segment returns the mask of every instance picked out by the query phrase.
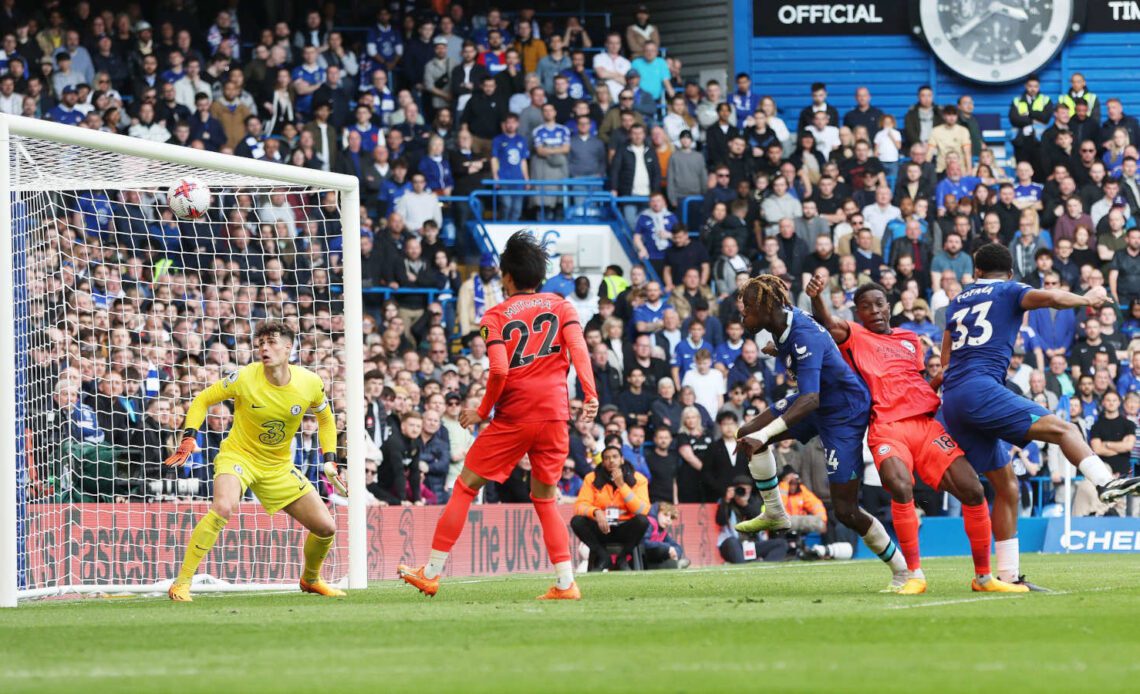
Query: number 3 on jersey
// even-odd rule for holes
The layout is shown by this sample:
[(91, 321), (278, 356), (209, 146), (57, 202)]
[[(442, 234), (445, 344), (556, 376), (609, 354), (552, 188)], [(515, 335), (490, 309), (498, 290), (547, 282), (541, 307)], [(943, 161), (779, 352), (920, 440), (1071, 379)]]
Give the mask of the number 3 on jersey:
[[(952, 350), (956, 350), (965, 345), (974, 346), (982, 345), (989, 341), (993, 334), (993, 327), (987, 318), (988, 313), (992, 306), (993, 301), (987, 301), (972, 307), (960, 310), (950, 318), (955, 325), (953, 339), (951, 346)], [(980, 330), (980, 334), (970, 336), (975, 327)], [(966, 325), (969, 317), (971, 325)]]
[[(511, 354), (509, 368), (515, 368), (529, 365), (537, 358), (541, 358), (560, 352), (561, 347), (552, 344), (559, 330), (559, 319), (554, 313), (541, 313), (534, 317), (530, 325), (520, 320), (514, 320), (504, 325), (502, 331), (503, 339), (509, 343), (517, 335), (517, 341)], [(542, 332), (545, 328), (545, 333), (540, 347), (536, 353), (529, 355), (525, 354), (530, 336)]]

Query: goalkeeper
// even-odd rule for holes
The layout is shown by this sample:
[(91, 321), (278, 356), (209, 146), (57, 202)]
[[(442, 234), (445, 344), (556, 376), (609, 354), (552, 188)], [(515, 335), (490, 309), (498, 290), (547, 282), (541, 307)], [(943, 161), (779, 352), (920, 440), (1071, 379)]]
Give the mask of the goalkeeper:
[(259, 359), (210, 386), (195, 397), (187, 413), (181, 445), (165, 462), (169, 466), (182, 466), (196, 447), (196, 437), (210, 406), (225, 400), (234, 400), (234, 422), (214, 461), (213, 500), (209, 511), (193, 530), (181, 568), (168, 592), (171, 601), (191, 601), (190, 584), (198, 566), (211, 549), (248, 487), (252, 489), (268, 514), (283, 510), (310, 531), (304, 542), (304, 567), (300, 582), (301, 591), (333, 597), (345, 596), (344, 592), (325, 583), (320, 577), (320, 569), (333, 543), (337, 526), (312, 484), (291, 463), (290, 444), (307, 410), (311, 409), (317, 416), (320, 443), (326, 463), (335, 463), (337, 434), (334, 416), (326, 399), (322, 380), (311, 371), (288, 363), (295, 335), (285, 323), (267, 320), (258, 327), (254, 340)]

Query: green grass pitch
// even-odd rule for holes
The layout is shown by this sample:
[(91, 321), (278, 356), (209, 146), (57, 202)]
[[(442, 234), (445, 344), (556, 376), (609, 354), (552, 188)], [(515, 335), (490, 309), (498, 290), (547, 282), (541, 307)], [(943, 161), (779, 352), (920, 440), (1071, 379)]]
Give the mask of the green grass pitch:
[(585, 599), (579, 603), (538, 603), (532, 599), (551, 582), (548, 576), (449, 580), (432, 600), (392, 580), (338, 601), (298, 594), (200, 595), (192, 605), (147, 597), (34, 602), (0, 613), (0, 692), (179, 692), (542, 692), (902, 692), (1004, 691), (1091, 692), (1136, 691), (1140, 664), (1140, 556), (1022, 557), (1031, 579), (1056, 589), (1054, 594), (984, 595), (970, 593), (968, 558), (926, 561), (930, 593), (910, 598), (878, 594), (888, 576), (879, 562), (827, 562), (644, 573), (593, 574), (579, 578)]

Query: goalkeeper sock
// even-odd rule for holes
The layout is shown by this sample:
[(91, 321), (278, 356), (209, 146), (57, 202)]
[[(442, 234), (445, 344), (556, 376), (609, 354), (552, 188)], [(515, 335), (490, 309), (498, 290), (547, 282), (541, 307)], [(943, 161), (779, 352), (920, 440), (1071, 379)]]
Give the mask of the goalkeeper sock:
[(559, 589), (568, 589), (574, 580), (570, 561), (569, 538), (567, 527), (557, 512), (554, 498), (537, 498), (531, 495), (531, 499), (534, 505), (542, 529), (544, 541), (551, 561), (554, 565), (557, 574), (556, 585)]
[(991, 520), (987, 504), (984, 502), (975, 506), (963, 505), (962, 512), (965, 529), (969, 541), (976, 574), (981, 577), (991, 573), (990, 559), (990, 550), (992, 531)]
[(301, 579), (310, 584), (319, 580), (322, 565), (335, 540), (335, 534), (327, 537), (321, 537), (309, 532), (305, 540), (303, 548), (304, 560), (304, 568)]
[(181, 568), (174, 582), (178, 584), (189, 584), (197, 570), (199, 565), (214, 545), (220, 533), (228, 521), (210, 509), (205, 516), (199, 521), (192, 532), (186, 551)]
[(756, 487), (764, 503), (764, 513), (768, 516), (777, 518), (786, 515), (779, 488), (779, 484), (776, 474), (776, 462), (772, 451), (770, 447), (767, 450), (754, 454), (749, 462), (749, 470), (755, 482)]
[(865, 543), (883, 562), (887, 564), (896, 576), (905, 574), (908, 570), (902, 554), (891, 539), (882, 523), (876, 518), (872, 517), (872, 526), (862, 538)]
[(1098, 455), (1092, 455), (1079, 462), (1078, 468), (1081, 474), (1092, 483), (1098, 487), (1103, 486), (1112, 481), (1113, 477), (1111, 470)]
[(461, 480), (457, 479), (453, 491), (437, 524), (433, 537), (431, 558), (425, 568), (425, 576), (430, 579), (441, 574), (448, 555), (461, 534), (464, 527), (469, 509), (477, 493)]
[(891, 504), (893, 523), (898, 541), (898, 545), (904, 557), (908, 570), (913, 572), (921, 567), (918, 534), (918, 522), (913, 501), (901, 503), (892, 500)]

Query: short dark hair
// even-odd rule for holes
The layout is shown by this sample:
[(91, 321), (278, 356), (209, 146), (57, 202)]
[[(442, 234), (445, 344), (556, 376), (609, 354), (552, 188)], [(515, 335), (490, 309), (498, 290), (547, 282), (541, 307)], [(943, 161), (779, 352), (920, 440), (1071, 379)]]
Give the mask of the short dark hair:
[(1003, 244), (989, 243), (979, 248), (974, 255), (974, 263), (975, 267), (981, 275), (993, 273), (1007, 273), (1012, 272), (1012, 257), (1010, 252)]
[(811, 91), (813, 92), (822, 90), (826, 90), (826, 84), (822, 82), (813, 82), (811, 85)]
[(883, 293), (884, 297), (888, 297), (888, 291), (880, 284), (876, 282), (868, 282), (858, 287), (853, 295), (852, 302), (853, 305), (857, 305), (862, 296), (872, 291), (878, 291)]
[(519, 230), (510, 236), (500, 256), (499, 266), (502, 273), (510, 276), (518, 290), (535, 290), (542, 284), (545, 278), (547, 263), (547, 253), (534, 236), (526, 230)]
[(261, 323), (256, 330), (254, 334), (254, 343), (264, 336), (277, 335), (289, 342), (293, 342), (295, 335), (294, 331), (284, 321), (268, 320)]
[(726, 421), (738, 422), (739, 419), (735, 412), (728, 410), (721, 410), (717, 415), (716, 420), (717, 424), (721, 424)]

